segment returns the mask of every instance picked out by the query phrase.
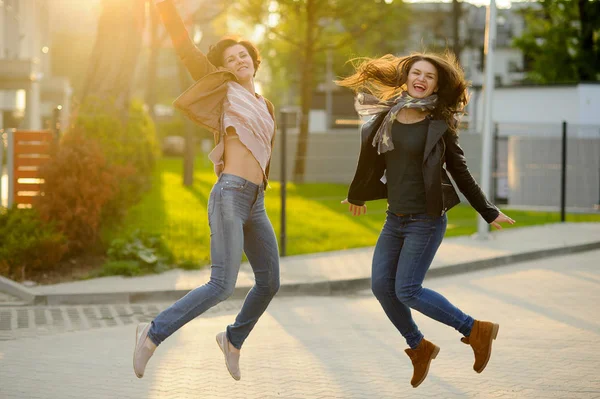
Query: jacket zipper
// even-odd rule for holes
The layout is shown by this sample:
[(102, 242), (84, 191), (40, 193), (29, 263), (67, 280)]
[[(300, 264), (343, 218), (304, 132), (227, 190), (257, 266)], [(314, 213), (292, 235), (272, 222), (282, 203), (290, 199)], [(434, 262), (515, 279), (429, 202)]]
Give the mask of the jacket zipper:
[(441, 159), (443, 159), (445, 154), (446, 147), (444, 139), (442, 138), (441, 140), (443, 144), (443, 149)]

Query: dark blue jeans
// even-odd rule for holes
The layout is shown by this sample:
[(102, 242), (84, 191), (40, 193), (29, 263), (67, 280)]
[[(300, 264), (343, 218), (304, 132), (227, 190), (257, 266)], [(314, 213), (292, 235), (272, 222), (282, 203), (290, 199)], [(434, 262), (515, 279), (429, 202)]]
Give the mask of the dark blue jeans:
[(416, 310), (431, 318), (454, 328), (467, 337), (470, 333), (474, 320), (449, 302), (446, 298), (432, 290), (422, 287), (422, 283), (446, 231), (447, 221), (446, 215), (435, 217), (424, 214), (400, 216), (388, 211), (385, 223), (375, 248), (372, 269), (372, 290), (388, 317), (406, 340), (407, 344), (414, 349), (418, 346), (423, 337), (411, 315), (411, 308)]
[(242, 256), (243, 249), (255, 274), (255, 284), (248, 294), (234, 324), (227, 326), (227, 335), (232, 345), (239, 349), (278, 290), (280, 282), (279, 277), (279, 254), (275, 233), (265, 210), (263, 185), (257, 185), (237, 176), (222, 173), (210, 194), (208, 205), (208, 214), (211, 233), (211, 258), (212, 264), (210, 282), (195, 289), (158, 315), (153, 321), (148, 335), (153, 342), (158, 345), (185, 324), (220, 302), (228, 298), (234, 291)]

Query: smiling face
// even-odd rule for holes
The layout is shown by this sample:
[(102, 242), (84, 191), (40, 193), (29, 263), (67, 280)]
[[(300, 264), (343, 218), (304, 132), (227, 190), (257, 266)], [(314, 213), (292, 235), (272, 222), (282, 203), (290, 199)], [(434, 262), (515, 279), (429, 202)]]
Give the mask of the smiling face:
[(406, 84), (409, 95), (415, 98), (426, 98), (438, 90), (438, 74), (437, 70), (433, 64), (424, 60), (420, 60), (413, 64), (409, 71)]
[(242, 44), (236, 44), (224, 50), (223, 55), (223, 66), (235, 74), (239, 81), (243, 83), (253, 79), (255, 72), (254, 63), (247, 49)]

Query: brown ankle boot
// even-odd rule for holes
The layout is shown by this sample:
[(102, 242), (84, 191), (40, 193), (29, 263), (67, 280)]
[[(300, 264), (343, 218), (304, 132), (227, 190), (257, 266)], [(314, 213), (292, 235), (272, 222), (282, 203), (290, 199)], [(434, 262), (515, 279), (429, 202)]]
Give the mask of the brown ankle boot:
[(419, 386), (425, 379), (428, 373), (431, 360), (436, 358), (440, 348), (423, 338), (416, 349), (406, 349), (405, 351), (411, 360), (414, 368), (413, 376), (411, 380), (411, 385), (415, 388)]
[(474, 352), (475, 360), (473, 368), (477, 373), (481, 373), (485, 368), (491, 356), (492, 342), (497, 336), (499, 328), (499, 325), (491, 322), (475, 320), (470, 336), (461, 338), (462, 342), (471, 346)]

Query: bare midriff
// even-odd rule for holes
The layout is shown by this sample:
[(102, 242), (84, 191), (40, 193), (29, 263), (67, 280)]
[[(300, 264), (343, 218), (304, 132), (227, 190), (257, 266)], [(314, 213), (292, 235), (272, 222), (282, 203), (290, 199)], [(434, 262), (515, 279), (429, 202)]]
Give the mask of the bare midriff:
[(223, 135), (224, 143), (224, 149), (223, 160), (224, 164), (223, 173), (235, 175), (259, 185), (264, 182), (264, 173), (259, 163), (251, 152), (240, 140), (238, 135), (233, 127), (227, 127), (227, 134)]

